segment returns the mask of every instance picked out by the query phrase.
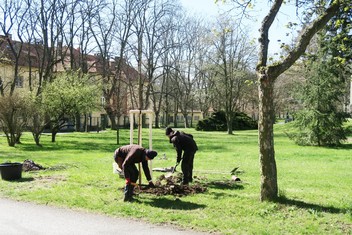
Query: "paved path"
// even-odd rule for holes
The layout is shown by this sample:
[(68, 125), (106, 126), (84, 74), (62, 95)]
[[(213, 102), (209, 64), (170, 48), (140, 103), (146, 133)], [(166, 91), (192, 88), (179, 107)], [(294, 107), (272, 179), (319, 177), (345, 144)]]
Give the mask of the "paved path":
[(158, 226), (132, 220), (116, 218), (95, 214), (80, 212), (72, 210), (64, 209), (24, 202), (20, 202), (6, 199), (0, 199), (0, 234), (9, 235), (60, 235), (64, 234), (75, 235), (94, 235), (98, 234), (105, 235), (113, 234), (118, 235), (199, 235), (207, 233), (199, 233), (192, 231), (184, 231), (168, 226)]

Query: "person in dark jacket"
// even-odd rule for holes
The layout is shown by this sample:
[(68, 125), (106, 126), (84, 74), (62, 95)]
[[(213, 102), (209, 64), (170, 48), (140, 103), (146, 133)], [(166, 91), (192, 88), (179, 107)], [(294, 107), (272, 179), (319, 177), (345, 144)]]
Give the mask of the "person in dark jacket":
[(139, 172), (135, 164), (141, 162), (144, 173), (149, 183), (149, 187), (154, 187), (148, 165), (148, 160), (152, 160), (156, 155), (157, 157), (157, 152), (152, 150), (146, 149), (138, 145), (133, 145), (128, 145), (122, 146), (114, 151), (114, 160), (123, 171), (126, 182), (124, 193), (124, 201), (133, 201), (133, 191), (137, 181), (139, 174)]
[[(169, 137), (169, 141), (173, 144), (176, 150), (177, 154), (177, 165), (182, 159), (181, 168), (183, 175), (182, 184), (187, 185), (191, 182), (193, 181), (193, 166), (194, 158), (195, 154), (198, 149), (197, 145), (191, 134), (187, 134), (183, 132), (178, 131), (174, 131), (171, 127), (167, 127), (166, 129), (166, 133), (165, 134)], [(182, 157), (182, 153), (183, 151), (183, 155)]]

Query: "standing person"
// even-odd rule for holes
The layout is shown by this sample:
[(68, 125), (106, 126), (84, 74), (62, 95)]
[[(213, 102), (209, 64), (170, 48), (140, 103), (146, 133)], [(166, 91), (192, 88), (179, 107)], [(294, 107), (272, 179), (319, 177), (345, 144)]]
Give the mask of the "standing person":
[(114, 151), (114, 160), (123, 171), (126, 183), (124, 190), (124, 201), (133, 201), (133, 190), (139, 176), (139, 172), (135, 164), (141, 162), (146, 179), (147, 178), (150, 187), (154, 187), (148, 165), (148, 160), (152, 160), (156, 155), (157, 157), (157, 152), (152, 150), (146, 149), (138, 145), (133, 145), (128, 145), (122, 146)]
[[(170, 143), (173, 143), (177, 153), (177, 165), (182, 159), (181, 168), (183, 175), (182, 184), (184, 185), (188, 185), (190, 181), (191, 183), (193, 180), (193, 166), (194, 158), (195, 154), (198, 149), (197, 145), (193, 138), (192, 134), (187, 134), (183, 132), (178, 131), (174, 131), (171, 127), (167, 127), (166, 129), (166, 133), (165, 133), (169, 138)], [(183, 152), (183, 157), (182, 154), (182, 150)]]

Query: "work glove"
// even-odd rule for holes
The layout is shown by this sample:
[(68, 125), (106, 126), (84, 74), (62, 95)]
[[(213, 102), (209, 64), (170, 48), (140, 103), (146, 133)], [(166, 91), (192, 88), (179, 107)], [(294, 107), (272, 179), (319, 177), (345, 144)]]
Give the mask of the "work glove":
[(152, 181), (151, 179), (148, 184), (149, 187), (154, 188), (155, 186), (153, 182)]

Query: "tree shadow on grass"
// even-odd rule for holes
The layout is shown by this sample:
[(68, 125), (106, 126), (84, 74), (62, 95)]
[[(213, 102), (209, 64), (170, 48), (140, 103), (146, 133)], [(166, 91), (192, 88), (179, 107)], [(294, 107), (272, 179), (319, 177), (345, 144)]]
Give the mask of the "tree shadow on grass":
[(22, 145), (20, 146), (23, 151), (31, 151), (35, 152), (48, 151), (69, 151), (73, 150), (80, 151), (108, 151), (113, 152), (115, 149), (117, 147), (108, 142), (104, 144), (100, 143), (95, 143), (91, 141), (81, 141), (71, 140), (69, 141), (64, 141), (47, 144), (45, 144), (41, 147), (37, 146), (34, 144), (30, 144)]
[(189, 202), (182, 201), (182, 199), (177, 198), (173, 200), (165, 198), (154, 198), (150, 200), (152, 201), (143, 202), (150, 205), (151, 206), (160, 208), (164, 209), (181, 210), (194, 210), (202, 208), (205, 208), (206, 206), (202, 204), (200, 204)]
[(352, 149), (352, 144), (348, 143), (347, 144), (345, 143), (339, 146), (333, 147), (328, 147), (326, 148), (339, 149)]
[(310, 209), (316, 211), (330, 213), (335, 214), (346, 213), (346, 210), (344, 209), (338, 208), (331, 206), (326, 206), (315, 204), (293, 199), (290, 199), (284, 196), (280, 196), (276, 201), (277, 203), (289, 206), (295, 206), (302, 209)]
[[(244, 187), (241, 182), (237, 182), (232, 180), (224, 180), (220, 181), (213, 181), (207, 182), (204, 186), (215, 189), (222, 190), (219, 192), (211, 192), (210, 195), (211, 193), (214, 197), (214, 198), (218, 199), (232, 195), (231, 194), (232, 190), (243, 190), (244, 188)], [(228, 190), (230, 191), (225, 191)]]
[(244, 186), (242, 184), (232, 180), (223, 180), (221, 181), (211, 181), (204, 184), (206, 187), (218, 189), (224, 190), (228, 189), (235, 190), (243, 190), (244, 188)]

